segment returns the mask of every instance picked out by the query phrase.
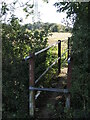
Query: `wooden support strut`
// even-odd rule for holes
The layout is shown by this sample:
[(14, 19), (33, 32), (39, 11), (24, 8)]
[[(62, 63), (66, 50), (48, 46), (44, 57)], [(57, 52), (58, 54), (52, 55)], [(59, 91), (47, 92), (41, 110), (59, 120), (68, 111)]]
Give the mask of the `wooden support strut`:
[(58, 40), (58, 59), (60, 56), (60, 59), (58, 61), (58, 74), (60, 74), (61, 70), (61, 40)]
[[(68, 70), (67, 83), (67, 89), (70, 90), (71, 85), (71, 81), (72, 69), (73, 62), (72, 57), (70, 63), (68, 63)], [(69, 108), (70, 108), (70, 93), (66, 95), (66, 107)]]
[[(34, 87), (34, 81), (35, 83), (34, 78), (34, 59), (35, 55), (32, 53), (30, 53), (30, 57), (31, 57), (29, 61), (29, 87)], [(35, 98), (34, 91), (30, 90), (29, 91), (29, 113), (30, 117), (34, 117), (35, 101)]]

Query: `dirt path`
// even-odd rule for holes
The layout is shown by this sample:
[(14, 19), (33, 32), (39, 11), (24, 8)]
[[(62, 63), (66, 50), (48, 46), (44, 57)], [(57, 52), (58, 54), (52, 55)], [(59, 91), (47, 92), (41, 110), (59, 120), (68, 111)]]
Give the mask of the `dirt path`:
[[(37, 120), (41, 118), (48, 118), (46, 119), (52, 118), (56, 118), (55, 113), (59, 111), (58, 110), (62, 112), (63, 111), (59, 110), (60, 108), (59, 104), (61, 103), (64, 107), (65, 105), (65, 96), (63, 94), (55, 92), (47, 92), (46, 94), (41, 97), (38, 101), (38, 103), (36, 107), (36, 116)], [(53, 79), (52, 86), (54, 88), (66, 88), (66, 84), (67, 80), (66, 82), (67, 76), (67, 68), (65, 68), (61, 70), (61, 74), (54, 80)]]

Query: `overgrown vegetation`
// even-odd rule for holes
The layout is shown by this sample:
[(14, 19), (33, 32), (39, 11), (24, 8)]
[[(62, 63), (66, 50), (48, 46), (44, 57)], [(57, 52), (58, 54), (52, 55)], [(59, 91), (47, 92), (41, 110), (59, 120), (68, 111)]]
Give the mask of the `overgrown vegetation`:
[[(28, 62), (23, 61), (23, 59), (29, 54), (29, 50), (31, 52), (37, 51), (43, 48), (45, 48), (46, 45), (47, 47), (47, 35), (44, 30), (40, 32), (36, 30), (37, 31), (27, 31), (26, 27), (20, 25), (18, 21), (18, 19), (14, 18), (13, 17), (10, 23), (11, 24), (2, 24), (2, 47), (3, 53), (2, 58), (3, 56), (3, 61), (2, 65), (3, 67), (2, 71), (3, 75), (3, 87), (2, 85), (3, 91), (3, 117), (7, 118), (10, 117), (24, 117), (28, 116), (28, 82), (29, 84), (28, 77), (29, 79), (28, 72)], [(42, 70), (46, 68), (45, 66), (45, 62), (44, 61), (46, 57), (46, 54), (43, 54), (41, 58), (36, 60), (36, 65), (38, 68), (39, 69), (38, 72), (41, 73), (40, 68), (43, 67)], [(38, 66), (38, 62), (40, 62), (40, 65)]]
[(89, 78), (90, 74), (89, 69), (89, 63), (88, 59), (90, 52), (90, 48), (88, 46), (89, 43), (88, 42), (90, 37), (89, 34), (89, 30), (90, 28), (88, 18), (89, 7), (89, 3), (78, 3), (80, 2), (74, 3), (75, 2), (68, 3), (70, 2), (64, 3), (66, 2), (62, 3), (57, 2), (55, 5), (58, 6), (58, 11), (63, 11), (67, 10), (67, 17), (71, 17), (69, 16), (73, 15), (74, 25), (72, 33), (71, 41), (72, 43), (72, 47), (73, 55), (71, 52), (73, 59), (73, 69), (71, 87), (71, 102), (72, 116), (74, 117), (83, 118), (90, 117), (89, 115), (90, 111), (90, 107), (89, 103), (90, 99), (89, 92), (90, 92), (89, 85), (90, 85)]
[[(28, 61), (26, 61), (25, 63), (24, 58), (29, 55), (29, 52), (36, 52), (46, 47), (47, 47), (47, 37), (49, 32), (45, 29), (41, 30), (28, 30), (26, 26), (23, 26), (19, 24), (19, 20), (17, 18), (13, 17), (12, 18), (9, 24), (3, 23), (2, 26), (2, 50), (3, 52), (2, 57), (3, 61), (2, 65), (3, 67), (2, 71), (3, 77), (2, 87), (3, 91), (2, 98), (3, 96), (3, 119), (8, 118), (24, 118), (29, 117), (28, 108), (28, 98), (29, 92), (28, 94), (29, 77), (28, 70), (29, 70), (28, 66)], [(51, 48), (51, 49), (43, 53), (42, 53), (36, 57), (35, 58), (35, 80), (43, 73), (46, 68), (54, 62), (54, 58), (57, 58), (57, 52), (53, 54), (51, 54), (57, 50), (57, 48)], [(50, 82), (52, 75), (56, 74), (57, 70), (55, 65), (48, 73), (44, 78), (43, 76), (43, 82), (42, 79), (40, 85), (43, 85), (48, 87), (50, 86)]]
[(28, 29), (32, 30), (39, 29), (40, 30), (41, 29), (42, 30), (43, 29), (50, 32), (71, 32), (72, 30), (72, 28), (70, 27), (67, 28), (66, 26), (60, 24), (52, 23), (48, 23), (36, 22), (38, 23), (31, 24), (27, 24)]
[[(48, 32), (45, 30), (28, 30), (26, 26), (21, 26), (18, 19), (13, 17), (9, 24), (2, 23), (2, 47), (3, 53), (2, 55), (3, 61), (2, 65), (3, 67), (2, 71), (3, 75), (3, 80), (2, 84), (3, 92), (2, 97), (3, 95), (3, 119), (6, 118), (24, 118), (29, 117), (28, 108), (28, 96), (29, 78), (29, 74), (28, 61), (26, 61), (25, 63), (24, 58), (29, 55), (29, 52), (36, 52), (48, 46), (47, 41)], [(52, 64), (58, 56), (57, 53), (57, 47), (54, 47), (49, 50), (35, 57), (35, 81), (46, 69), (46, 68)], [(40, 86), (42, 85), (46, 87), (50, 87), (50, 82), (52, 78), (53, 76), (54, 77), (57, 72), (57, 63), (40, 81)]]
[[(28, 118), (28, 113), (29, 115), (28, 108), (28, 77), (29, 79), (28, 72), (28, 62), (23, 61), (23, 60), (29, 53), (30, 52), (35, 52), (46, 47), (48, 45), (47, 42), (47, 38), (49, 34), (49, 32), (60, 32), (62, 29), (64, 32), (65, 28), (63, 26), (59, 26), (56, 24), (51, 24), (47, 23), (45, 24), (41, 23), (32, 25), (33, 24), (27, 25), (20, 25), (20, 20), (13, 15), (10, 17), (8, 25), (4, 22), (2, 22), (2, 51), (3, 49), (2, 58), (3, 59), (2, 66), (3, 66), (2, 73), (3, 80), (2, 84), (3, 92), (3, 119), (10, 118)], [(55, 4), (58, 8), (58, 12), (67, 10), (67, 17), (69, 17), (73, 14), (74, 25), (72, 33), (71, 41), (73, 54), (70, 55), (73, 57), (73, 63), (72, 84), (70, 92), (71, 92), (71, 106), (70, 110), (64, 109), (65, 120), (67, 118), (76, 118), (74, 117), (83, 118), (90, 117), (89, 115), (90, 111), (90, 98), (89, 94), (90, 90), (89, 86), (90, 84), (89, 78), (90, 74), (89, 71), (89, 67), (90, 63), (89, 62), (88, 57), (90, 53), (90, 49), (88, 46), (88, 41), (90, 37), (89, 34), (89, 29), (90, 29), (88, 25), (88, 11), (89, 9), (88, 4), (90, 3), (82, 3), (66, 2), (62, 3), (58, 2)], [(54, 59), (57, 55), (55, 52), (53, 57), (52, 53), (53, 51), (51, 48), (49, 51), (36, 57), (35, 64), (35, 78), (36, 80), (48, 66), (52, 63)], [(56, 73), (56, 67), (54, 66), (49, 73), (43, 78), (46, 80), (48, 77), (48, 81), (43, 81), (42, 80), (41, 85), (43, 82), (45, 86), (49, 86), (50, 79), (52, 75), (52, 74)], [(11, 10), (10, 9), (7, 5), (7, 4), (3, 2), (2, 5), (2, 17), (6, 15), (6, 13)], [(27, 2), (25, 9), (24, 7), (24, 12), (27, 12), (27, 16), (32, 13), (26, 8), (30, 7)], [(54, 115), (59, 117), (60, 119), (62, 114), (58, 112), (54, 110)], [(48, 107), (53, 110), (53, 107), (49, 105)], [(61, 107), (62, 107), (61, 103), (57, 105)], [(13, 3), (14, 6), (17, 3)], [(31, 8), (33, 7), (32, 5)], [(55, 51), (56, 47), (54, 50)]]

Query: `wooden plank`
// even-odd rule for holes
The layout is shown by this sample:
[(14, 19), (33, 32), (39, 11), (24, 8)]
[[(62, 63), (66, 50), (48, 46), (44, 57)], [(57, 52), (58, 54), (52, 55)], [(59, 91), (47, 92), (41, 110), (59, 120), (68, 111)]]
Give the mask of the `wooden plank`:
[[(33, 57), (29, 60), (29, 86), (34, 87), (34, 54), (31, 54), (29, 55)], [(35, 98), (34, 91), (29, 90), (29, 111), (30, 117), (34, 117), (35, 101)]]
[(29, 87), (29, 90), (35, 91), (33, 90), (39, 91), (43, 91), (54, 92), (67, 93), (65, 94), (69, 93), (68, 89), (64, 89), (54, 88), (39, 88), (33, 87)]
[[(48, 47), (41, 50), (37, 52), (35, 52), (35, 56), (49, 49), (54, 46), (56, 46), (59, 42), (59, 41), (49, 46)], [(31, 55), (32, 56), (27, 56), (25, 59), (25, 61), (31, 58), (33, 56)]]

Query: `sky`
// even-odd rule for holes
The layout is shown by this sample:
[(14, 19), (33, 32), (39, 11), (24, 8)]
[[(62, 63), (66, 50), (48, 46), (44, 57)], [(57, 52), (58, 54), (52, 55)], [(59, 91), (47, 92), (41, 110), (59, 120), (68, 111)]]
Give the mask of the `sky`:
[[(56, 23), (60, 24), (64, 24), (63, 21), (63, 19), (66, 19), (66, 15), (67, 16), (65, 12), (63, 13), (59, 13), (58, 14), (57, 9), (53, 4), (59, 0), (49, 0), (49, 3), (46, 3), (41, 0), (35, 0), (38, 1), (38, 10), (39, 14), (37, 14), (41, 17), (39, 17), (42, 23), (43, 22)], [(21, 8), (19, 8), (15, 10), (15, 14), (18, 18), (23, 19), (23, 24), (32, 23), (33, 21), (33, 15), (31, 15), (26, 19), (25, 15), (26, 17), (26, 15)], [(28, 1), (29, 0), (19, 0), (20, 3)], [(12, 0), (3, 0), (6, 1), (8, 3), (12, 2)], [(33, 0), (30, 0), (31, 3), (33, 3)], [(34, 17), (35, 19), (35, 15), (34, 13)], [(9, 18), (9, 15), (8, 16)]]
[[(57, 9), (53, 4), (58, 0), (49, 0), (49, 3), (46, 3), (41, 0), (37, 0), (38, 2), (38, 12), (41, 14), (39, 14), (41, 22), (45, 22), (56, 23), (61, 23), (63, 20), (63, 18), (66, 18), (66, 13), (59, 13), (58, 14)], [(26, 23), (30, 23), (31, 22), (32, 24), (32, 19), (33, 15), (31, 15), (27, 18), (29, 19), (25, 19), (25, 15), (22, 10), (16, 10), (16, 12), (15, 12), (18, 17), (20, 18), (20, 17), (24, 19), (23, 22)], [(35, 15), (34, 16), (35, 18)]]
[(57, 9), (53, 4), (57, 1), (55, 0), (49, 0), (51, 1), (47, 4), (48, 3), (44, 4), (46, 3), (43, 4), (43, 2), (39, 7), (40, 12), (41, 10), (41, 20), (44, 22), (50, 22), (57, 23), (61, 23), (62, 20), (64, 20), (62, 19), (66, 17), (66, 13), (59, 13), (58, 14)]

